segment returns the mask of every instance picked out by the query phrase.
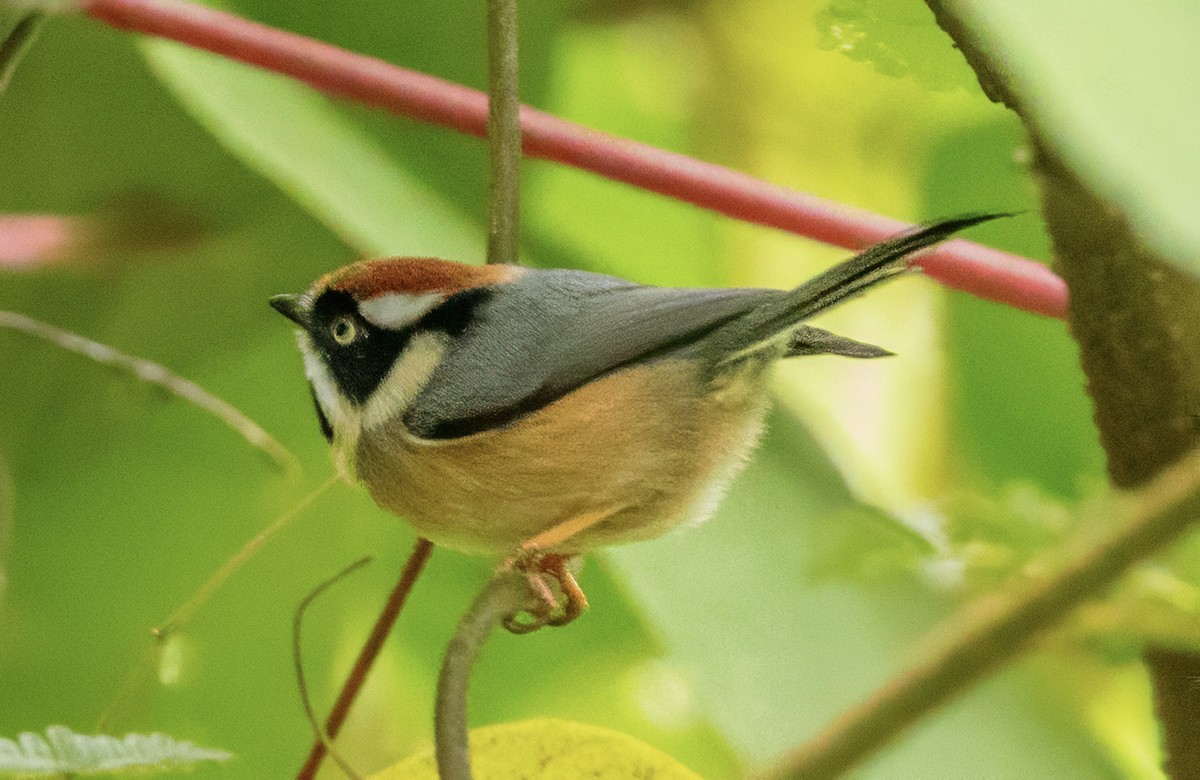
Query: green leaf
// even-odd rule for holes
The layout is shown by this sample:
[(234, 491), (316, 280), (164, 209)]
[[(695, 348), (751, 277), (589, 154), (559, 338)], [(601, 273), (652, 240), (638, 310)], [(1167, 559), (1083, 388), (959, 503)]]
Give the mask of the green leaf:
[[(699, 776), (666, 754), (623, 733), (580, 723), (548, 718), (537, 718), (475, 729), (470, 733), (472, 767), (478, 780), (496, 780), (500, 778), (522, 778), (526, 780), (558, 780), (562, 778), (592, 778), (596, 780), (627, 780), (631, 778), (653, 778), (657, 780), (700, 780)], [(371, 776), (369, 780), (437, 780), (438, 776), (433, 751), (429, 750)]]
[(927, 7), (923, 3), (888, 0), (834, 0), (815, 15), (815, 23), (820, 34), (818, 45), (822, 48), (836, 50), (852, 59), (870, 62), (880, 73), (900, 78), (910, 77), (933, 90), (946, 90), (958, 87), (976, 88), (974, 75), (945, 33), (937, 28)]
[(1130, 3), (1119, 0), (952, 0), (947, 4), (969, 27), (993, 62), (1003, 63), (1006, 83), (1020, 104), (1021, 113), (1050, 148), (1098, 194), (1126, 214), (1141, 238), (1165, 257), (1194, 272), (1200, 272), (1200, 221), (1195, 220), (1195, 204), (1200, 201), (1200, 155), (1193, 153), (1200, 130), (1200, 82), (1194, 77), (1200, 62), (1200, 4), (1167, 0)]
[(13, 498), (12, 493), (11, 475), (4, 459), (0, 457), (0, 604), (3, 603), (8, 582), (7, 571), (7, 560), (10, 542)]
[(368, 254), (436, 255), (464, 259), (481, 257), (483, 241), (479, 229), (402, 170), (357, 127), (334, 109), (325, 97), (294, 81), (167, 41), (148, 39), (140, 44), (152, 69), (216, 138), (249, 167), (270, 179), (351, 246)]
[(174, 771), (190, 767), (201, 762), (224, 762), (234, 757), (225, 751), (200, 747), (190, 742), (177, 740), (160, 733), (144, 734), (130, 733), (121, 738), (104, 735), (79, 735), (63, 725), (47, 726), (45, 737), (31, 732), (23, 732), (16, 741), (0, 738), (0, 775), (19, 778), (54, 776), (66, 773), (73, 775), (114, 775)]
[[(1040, 317), (1016, 316), (1007, 308), (963, 294), (948, 295), (944, 333), (950, 394), (949, 405), (954, 445), (978, 474), (996, 486), (1010, 480), (1035, 483), (1065, 498), (1087, 494), (1090, 484), (1105, 481), (1104, 456), (1097, 437), (1076, 345), (1064, 322)], [(983, 199), (1026, 213), (980, 228), (978, 241), (1032, 258), (1050, 258), (1050, 246), (1033, 212), (1037, 206), (1021, 152), (1028, 141), (1015, 116), (1010, 114), (947, 134), (927, 154), (925, 213), (953, 213), (965, 204)]]
[(5, 23), (8, 17), (17, 12), (0, 8), (0, 33), (4, 36), (0, 41), (0, 92), (4, 91), (23, 57), (36, 38), (38, 33), (46, 18), (45, 13), (40, 11), (26, 12), (9, 28)]

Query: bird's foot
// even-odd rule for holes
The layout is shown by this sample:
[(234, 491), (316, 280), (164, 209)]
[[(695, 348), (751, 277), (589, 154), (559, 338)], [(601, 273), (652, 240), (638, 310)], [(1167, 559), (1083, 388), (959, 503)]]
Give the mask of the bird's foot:
[(564, 626), (577, 619), (588, 606), (587, 598), (578, 584), (573, 572), (579, 560), (577, 556), (552, 553), (543, 553), (536, 548), (527, 545), (515, 556), (504, 563), (501, 567), (521, 572), (527, 579), (533, 602), (530, 607), (510, 614), (502, 622), (504, 628), (514, 634), (530, 633), (546, 626)]

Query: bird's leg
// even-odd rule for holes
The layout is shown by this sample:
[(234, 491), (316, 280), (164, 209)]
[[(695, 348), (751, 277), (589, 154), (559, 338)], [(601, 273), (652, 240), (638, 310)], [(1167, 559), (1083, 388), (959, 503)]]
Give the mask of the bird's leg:
[[(528, 633), (546, 625), (563, 626), (578, 618), (589, 604), (570, 567), (577, 557), (570, 553), (547, 553), (542, 551), (554, 548), (612, 515), (612, 510), (577, 516), (546, 530), (523, 543), (518, 553), (501, 565), (522, 572), (527, 577), (531, 591), (536, 597), (536, 606), (508, 616), (503, 622), (504, 627), (512, 633)], [(527, 620), (519, 617), (526, 614), (533, 619)]]

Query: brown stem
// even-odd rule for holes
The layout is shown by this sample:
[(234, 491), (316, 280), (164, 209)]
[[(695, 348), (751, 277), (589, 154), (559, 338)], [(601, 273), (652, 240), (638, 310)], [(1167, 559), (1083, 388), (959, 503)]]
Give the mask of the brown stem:
[(1009, 602), (979, 604), (965, 619), (968, 624), (944, 650), (935, 653), (850, 710), (808, 744), (791, 754), (765, 778), (835, 778), (870, 756), (918, 720), (1018, 656), (1035, 636), (1061, 622), (1076, 607), (1101, 593), (1132, 566), (1164, 548), (1193, 527), (1200, 514), (1200, 451), (1196, 451), (1162, 472), (1135, 495), (1120, 530), (1033, 589)]
[[(488, 106), (484, 93), (229, 14), (187, 3), (150, 0), (82, 0), (80, 6), (87, 15), (113, 26), (167, 38), (297, 78), (322, 91), (417, 119), (482, 137), (486, 134)], [(769, 183), (727, 168), (595, 131), (525, 106), (520, 112), (524, 151), (530, 156), (566, 164), (706, 208), (734, 218), (784, 230), (855, 251), (913, 227), (904, 222)], [(1046, 316), (1065, 317), (1067, 292), (1061, 280), (1038, 262), (958, 239), (945, 244), (916, 260), (927, 275), (950, 287)]]
[[(380, 651), (433, 549), (432, 543), (423, 538), (416, 541), (399, 579), (361, 650), (325, 723), (325, 733), (330, 741), (336, 738)], [(327, 753), (325, 740), (314, 740), (309, 756), (297, 775), (297, 780), (311, 780), (316, 774)]]
[(298, 606), (293, 617), (293, 662), (302, 704), (316, 740), (332, 758), (345, 775), (356, 780), (359, 777), (346, 760), (342, 758), (329, 742), (332, 738), (323, 732), (312, 705), (304, 669), (302, 646), (303, 634), (303, 621), (308, 608), (330, 588), (350, 574), (371, 562), (371, 557), (365, 557), (347, 566), (334, 576), (320, 584), (304, 598)]
[[(516, 263), (519, 249), (519, 168), (521, 156), (521, 131), (519, 117), (517, 15), (517, 0), (488, 0), (489, 92), (488, 138), (490, 149), (489, 229), (487, 263)], [(479, 651), (491, 631), (504, 616), (512, 613), (524, 600), (528, 589), (523, 578), (506, 569), (495, 574), (463, 616), (447, 650), (439, 675), (435, 717), (435, 749), (439, 777), (443, 780), (472, 780), (468, 740), (467, 691), (470, 673)]]
[(501, 567), (486, 584), (462, 618), (454, 636), (448, 646), (439, 675), (435, 713), (435, 753), (440, 780), (472, 780), (468, 746), (468, 711), (467, 692), (471, 670), (480, 650), (493, 629), (507, 616), (527, 607), (530, 600), (530, 591), (527, 577), (512, 567)]
[(1200, 657), (1194, 651), (1152, 646), (1144, 652), (1143, 657), (1149, 670), (1155, 693), (1156, 714), (1162, 727), (1163, 752), (1165, 757), (1164, 770), (1169, 778), (1200, 778), (1200, 683)]
[(487, 256), (488, 263), (517, 263), (519, 251), (519, 180), (521, 153), (521, 131), (519, 115), (517, 9), (516, 0), (488, 0), (489, 100), (488, 138), (490, 150), (489, 221)]

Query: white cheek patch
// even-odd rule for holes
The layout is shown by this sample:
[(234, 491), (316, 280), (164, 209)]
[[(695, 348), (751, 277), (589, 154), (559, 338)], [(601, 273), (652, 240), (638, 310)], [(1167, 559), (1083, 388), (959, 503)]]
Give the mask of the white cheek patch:
[(359, 314), (370, 323), (378, 327), (390, 330), (399, 330), (412, 324), (444, 298), (440, 293), (428, 293), (417, 295), (412, 295), (401, 293), (387, 293), (364, 301), (359, 306)]
[(428, 382), (446, 350), (447, 336), (434, 332), (427, 332), (413, 336), (387, 374), (362, 408), (360, 413), (360, 422), (362, 430), (372, 430), (384, 424), (405, 411)]
[(333, 460), (339, 475), (348, 481), (353, 481), (354, 469), (353, 456), (361, 430), (360, 414), (341, 394), (328, 368), (318, 354), (308, 334), (300, 330), (296, 338), (303, 356), (306, 376), (312, 386), (315, 397), (333, 432)]

